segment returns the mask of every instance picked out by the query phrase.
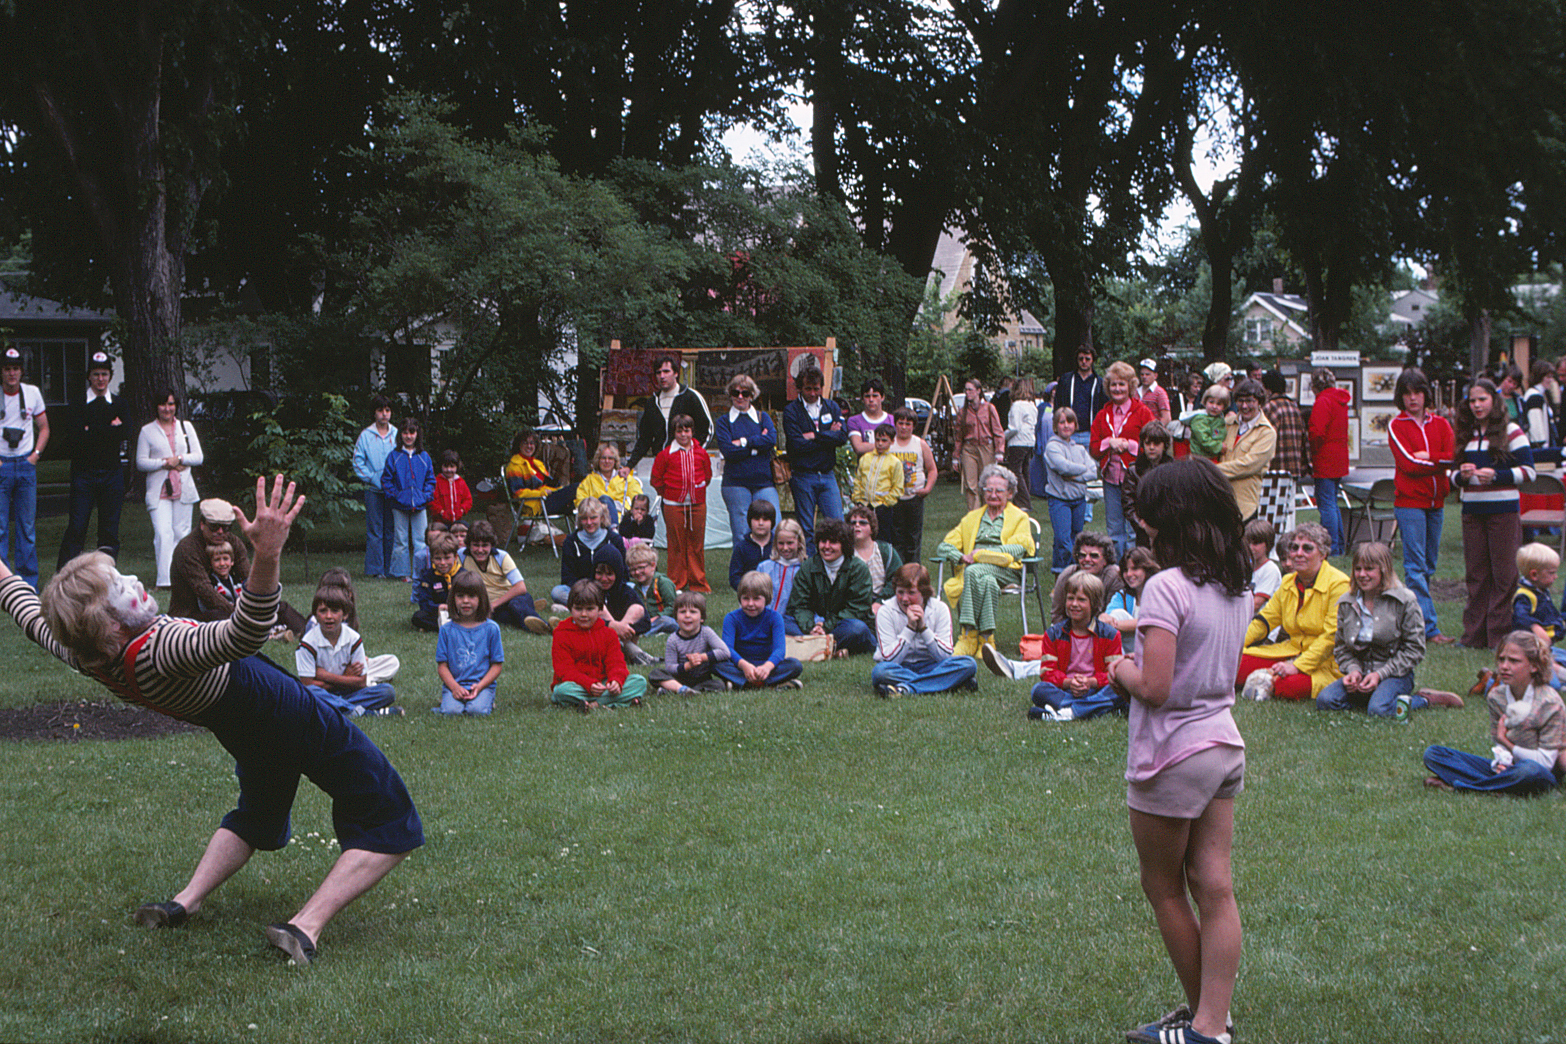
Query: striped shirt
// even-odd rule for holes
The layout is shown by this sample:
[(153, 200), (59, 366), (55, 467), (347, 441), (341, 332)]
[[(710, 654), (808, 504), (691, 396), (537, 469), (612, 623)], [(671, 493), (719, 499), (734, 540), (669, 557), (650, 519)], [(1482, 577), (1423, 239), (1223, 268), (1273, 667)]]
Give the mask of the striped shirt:
[(1536, 476), (1530, 444), (1526, 433), (1515, 424), (1508, 424), (1506, 436), (1510, 460), (1499, 464), (1490, 448), (1488, 439), (1481, 433), (1472, 438), (1458, 454), (1457, 464), (1471, 463), (1477, 468), (1493, 468), (1496, 476), (1491, 483), (1482, 485), (1465, 482), (1457, 469), (1452, 472), (1453, 482), (1459, 486), (1463, 514), (1497, 514), (1518, 512), (1521, 506), (1517, 485), (1531, 480)]
[(281, 595), (280, 588), (264, 596), (243, 587), (233, 618), (205, 624), (160, 614), (139, 638), (134, 663), (134, 685), (126, 685), (122, 655), (101, 670), (89, 672), (80, 667), (73, 652), (55, 640), (43, 616), (39, 598), (23, 579), (13, 576), (0, 583), (0, 608), (12, 616), (30, 640), (78, 672), (86, 673), (101, 681), (122, 698), (142, 703), (169, 716), (199, 723), (200, 715), (217, 702), (228, 686), (230, 662), (255, 654), (263, 647), (276, 617)]

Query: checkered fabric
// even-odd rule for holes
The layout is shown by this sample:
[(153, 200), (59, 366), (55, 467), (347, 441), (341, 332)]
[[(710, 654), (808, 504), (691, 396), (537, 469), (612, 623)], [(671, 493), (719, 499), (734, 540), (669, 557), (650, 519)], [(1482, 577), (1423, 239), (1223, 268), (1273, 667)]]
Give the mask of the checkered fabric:
[(1263, 475), (1257, 516), (1267, 519), (1273, 523), (1280, 538), (1295, 526), (1296, 510), (1295, 475), (1278, 471), (1268, 471)]

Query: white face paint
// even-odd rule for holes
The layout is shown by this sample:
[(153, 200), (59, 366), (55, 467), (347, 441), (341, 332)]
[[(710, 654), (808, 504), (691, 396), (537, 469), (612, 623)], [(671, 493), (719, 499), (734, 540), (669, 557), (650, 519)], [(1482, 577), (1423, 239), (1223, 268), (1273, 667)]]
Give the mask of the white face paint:
[(134, 575), (125, 575), (112, 570), (109, 590), (107, 595), (108, 603), (115, 616), (127, 629), (138, 631), (149, 623), (158, 613), (157, 603)]

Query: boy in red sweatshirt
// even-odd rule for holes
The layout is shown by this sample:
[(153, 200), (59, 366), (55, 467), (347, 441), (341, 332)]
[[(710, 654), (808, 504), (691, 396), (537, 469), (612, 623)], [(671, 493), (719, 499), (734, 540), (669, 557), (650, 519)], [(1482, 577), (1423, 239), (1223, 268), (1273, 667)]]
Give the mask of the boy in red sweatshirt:
[(603, 607), (602, 591), (593, 579), (580, 580), (571, 587), (567, 604), (571, 618), (554, 628), (552, 645), (553, 679), (552, 703), (576, 708), (585, 713), (601, 707), (615, 708), (640, 704), (647, 691), (646, 677), (629, 674), (620, 640), (599, 615)]

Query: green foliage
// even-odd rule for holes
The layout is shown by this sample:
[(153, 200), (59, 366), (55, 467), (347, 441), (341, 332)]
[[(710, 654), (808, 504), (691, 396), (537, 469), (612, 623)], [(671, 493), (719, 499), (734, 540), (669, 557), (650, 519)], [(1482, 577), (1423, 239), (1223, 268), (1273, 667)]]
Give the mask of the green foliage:
[(350, 467), (357, 435), (361, 426), (350, 413), (348, 401), (339, 394), (324, 392), (311, 396), (297, 396), (254, 418), (261, 428), (249, 445), (253, 465), (251, 477), (283, 474), (296, 483), (300, 492), (306, 496), (309, 510), (302, 514), (295, 525), (307, 531), (319, 525), (337, 525), (364, 508), (359, 493), (362, 488)]

